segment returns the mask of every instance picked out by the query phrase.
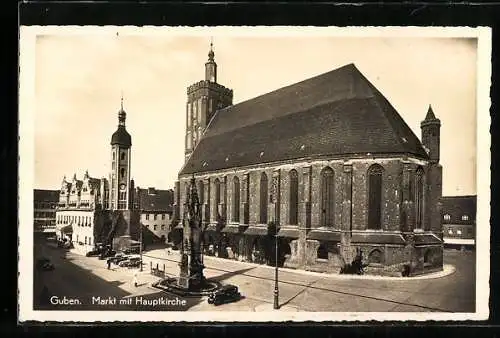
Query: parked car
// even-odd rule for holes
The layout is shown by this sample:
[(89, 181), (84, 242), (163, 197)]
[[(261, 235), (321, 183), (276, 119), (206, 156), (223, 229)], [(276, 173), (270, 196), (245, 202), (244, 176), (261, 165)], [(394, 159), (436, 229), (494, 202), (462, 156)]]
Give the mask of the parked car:
[(86, 257), (90, 257), (97, 256), (101, 253), (97, 250), (94, 250), (90, 251), (86, 253)]
[(241, 299), (241, 295), (239, 291), (237, 286), (229, 284), (228, 285), (224, 285), (218, 290), (210, 294), (208, 298), (208, 303), (216, 306), (225, 303), (236, 301)]
[(110, 259), (112, 263), (117, 265), (122, 261), (128, 260), (130, 257), (130, 255), (126, 255), (122, 253), (121, 253), (117, 256), (115, 255), (114, 257), (110, 258)]
[(140, 257), (138, 256), (127, 256), (126, 259), (122, 260), (118, 263), (118, 266), (123, 267), (128, 267), (135, 264), (139, 264), (137, 263), (140, 262)]
[(41, 270), (50, 271), (54, 269), (55, 268), (48, 258), (42, 257), (44, 258), (40, 258), (37, 262), (37, 265)]
[(42, 266), (43, 271), (44, 270), (47, 271), (51, 271), (55, 269), (54, 265), (52, 263), (48, 262), (46, 263)]
[(142, 263), (142, 261), (140, 257), (133, 257), (128, 260), (127, 268), (128, 266), (129, 268), (136, 267), (140, 267), (140, 266)]

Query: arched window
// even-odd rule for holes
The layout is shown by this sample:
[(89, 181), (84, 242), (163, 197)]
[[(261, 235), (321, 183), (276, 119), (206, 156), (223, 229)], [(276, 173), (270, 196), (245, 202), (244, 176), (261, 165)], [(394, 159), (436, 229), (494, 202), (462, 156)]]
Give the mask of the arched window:
[(268, 180), (267, 176), (264, 172), (261, 174), (260, 185), (260, 223), (262, 224), (266, 224), (267, 222), (268, 217), (267, 213), (268, 203)]
[(216, 178), (214, 182), (215, 190), (215, 207), (217, 212), (217, 216), (220, 217), (219, 208), (219, 206), (221, 202), (221, 197), (220, 182), (218, 178)]
[(381, 264), (383, 260), (382, 259), (383, 257), (381, 251), (377, 249), (376, 249), (372, 251), (371, 251), (368, 258), (369, 263), (380, 264)]
[(334, 217), (335, 194), (334, 177), (334, 171), (329, 167), (325, 167), (321, 172), (321, 226), (333, 226), (335, 222)]
[(240, 184), (238, 176), (234, 176), (233, 181), (233, 204), (232, 221), (235, 222), (239, 222), (240, 216)]
[(381, 210), (382, 206), (382, 179), (383, 169), (379, 164), (374, 164), (369, 168), (368, 173), (368, 192), (369, 196), (368, 205), (368, 229), (381, 229), (381, 218), (382, 214)]
[(204, 203), (204, 184), (202, 180), (200, 180), (199, 182), (198, 180), (197, 192), (200, 205)]
[(289, 193), (290, 191), (289, 200), (289, 224), (294, 225), (298, 224), (298, 174), (296, 170), (292, 169), (289, 173)]
[(415, 181), (415, 196), (416, 228), (421, 230), (423, 227), (423, 205), (424, 177), (424, 173), (423, 168), (419, 167), (416, 172)]

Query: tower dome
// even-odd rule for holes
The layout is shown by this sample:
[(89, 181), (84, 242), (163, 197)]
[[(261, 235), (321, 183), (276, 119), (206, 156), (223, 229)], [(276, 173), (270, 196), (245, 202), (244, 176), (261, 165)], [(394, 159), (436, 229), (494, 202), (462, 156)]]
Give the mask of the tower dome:
[(126, 113), (123, 108), (123, 96), (122, 99), (121, 108), (118, 113), (118, 118), (119, 122), (117, 130), (113, 133), (111, 140), (111, 145), (119, 145), (125, 147), (129, 147), (132, 145), (131, 140), (131, 135), (127, 132), (125, 127)]

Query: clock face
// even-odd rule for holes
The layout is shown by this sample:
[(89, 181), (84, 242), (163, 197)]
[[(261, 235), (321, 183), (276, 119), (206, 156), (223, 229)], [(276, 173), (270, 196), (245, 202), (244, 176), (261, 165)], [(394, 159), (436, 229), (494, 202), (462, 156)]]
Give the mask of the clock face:
[(121, 191), (125, 190), (126, 186), (123, 182), (121, 185), (120, 183), (120, 190), (123, 190)]

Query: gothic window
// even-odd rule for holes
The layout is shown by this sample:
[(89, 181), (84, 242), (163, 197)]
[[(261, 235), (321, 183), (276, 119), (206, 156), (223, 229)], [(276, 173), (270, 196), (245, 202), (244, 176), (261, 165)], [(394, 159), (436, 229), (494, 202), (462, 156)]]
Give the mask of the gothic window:
[(120, 169), (120, 174), (121, 178), (124, 178), (125, 174), (125, 169), (123, 168)]
[(369, 263), (377, 264), (381, 264), (383, 262), (382, 257), (383, 259), (381, 251), (377, 249), (376, 249), (371, 252), (370, 253), (368, 259)]
[(260, 185), (260, 223), (262, 224), (266, 224), (267, 222), (268, 217), (267, 213), (268, 203), (268, 180), (267, 176), (264, 172), (261, 174)]
[(382, 200), (382, 179), (383, 169), (379, 164), (374, 164), (369, 168), (368, 173), (368, 194), (369, 198), (368, 203), (368, 229), (382, 229), (381, 220), (382, 212), (381, 214)]
[(423, 169), (419, 167), (416, 172), (415, 181), (415, 191), (416, 225), (416, 229), (422, 229), (423, 225), (423, 206), (424, 174)]
[(202, 180), (201, 180), (199, 181), (198, 182), (197, 193), (198, 195), (199, 203), (202, 204), (204, 203), (204, 184)]
[(217, 207), (221, 202), (221, 197), (220, 182), (218, 178), (214, 180), (215, 190), (215, 203)]
[(329, 167), (327, 167), (322, 170), (321, 175), (321, 226), (333, 226), (335, 222), (334, 217), (335, 194), (334, 175), (334, 171)]
[(192, 143), (191, 132), (188, 132), (187, 135), (187, 149), (191, 149), (192, 145)]
[(240, 184), (238, 176), (234, 176), (233, 181), (233, 208), (232, 217), (233, 215), (232, 221), (235, 222), (239, 222), (240, 216)]
[(294, 225), (298, 224), (298, 174), (296, 170), (292, 169), (289, 173), (289, 187), (290, 191), (289, 200), (289, 224)]

